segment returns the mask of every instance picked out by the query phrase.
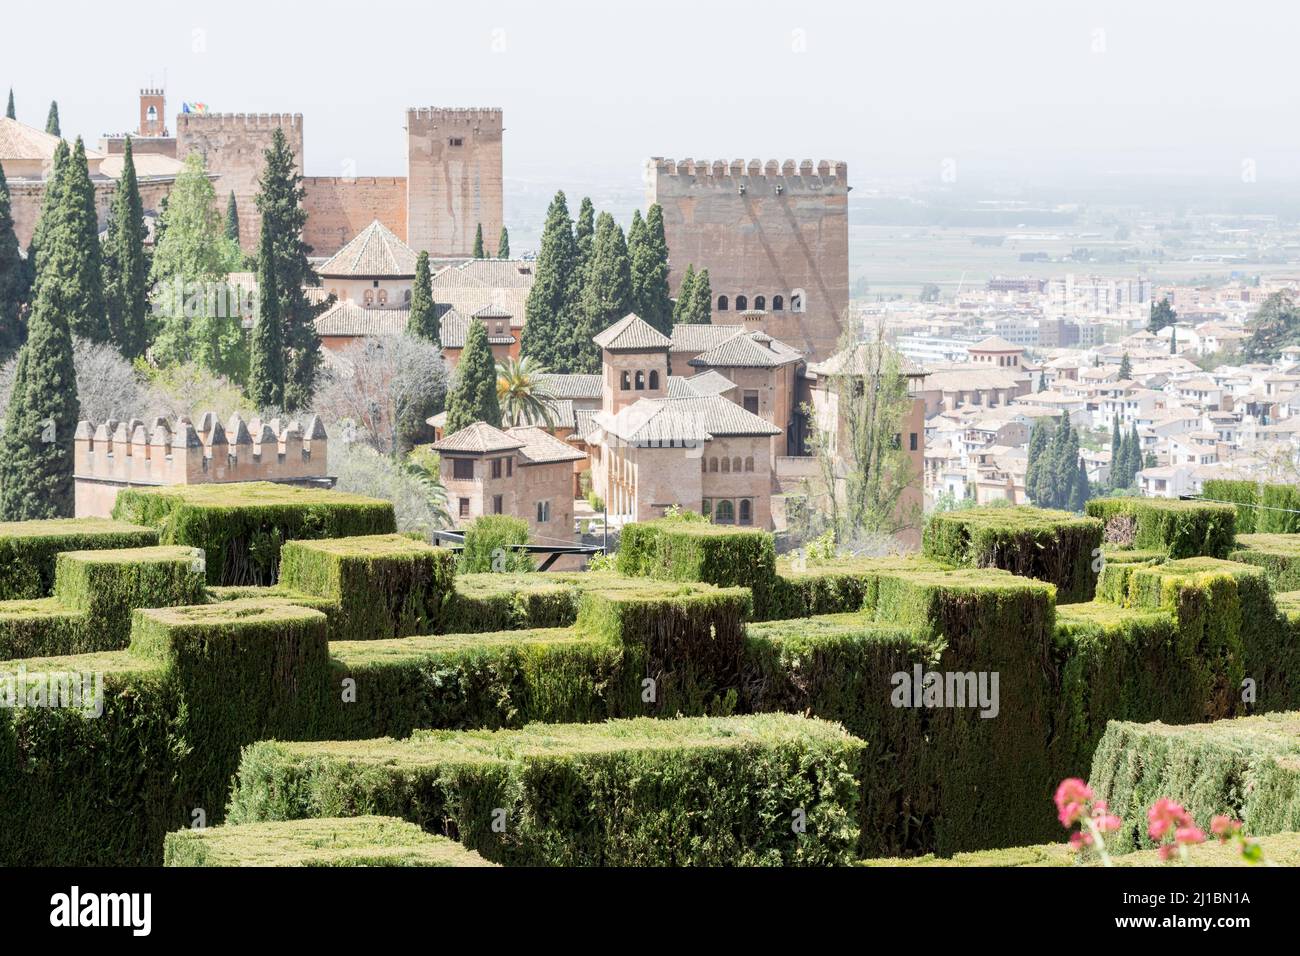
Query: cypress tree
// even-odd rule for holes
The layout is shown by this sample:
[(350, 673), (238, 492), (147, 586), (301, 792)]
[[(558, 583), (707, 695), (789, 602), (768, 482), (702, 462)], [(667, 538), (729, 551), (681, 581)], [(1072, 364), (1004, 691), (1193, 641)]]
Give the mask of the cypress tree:
[(600, 348), (591, 340), (599, 333), (624, 317), (633, 310), (631, 273), (627, 246), (621, 229), (609, 213), (601, 213), (597, 218), (591, 259), (587, 268), (581, 304), (581, 321), (575, 324), (572, 351), (575, 358), (570, 368), (564, 371), (594, 373), (600, 371), (601, 363)]
[(638, 289), (639, 316), (665, 335), (670, 335), (673, 322), (673, 304), (670, 290), (668, 249), (665, 236), (662, 207), (658, 204), (652, 204), (645, 219), (646, 233), (644, 252), (642, 259), (633, 258), (634, 287)]
[(70, 150), (66, 141), (61, 140), (54, 151), (50, 173), (46, 180), (42, 198), (41, 212), (35, 226), (28, 250), (27, 266), (29, 284), (33, 284), (36, 266), (46, 233), (51, 229), (56, 218), (56, 211), (60, 205), (70, 154)]
[(693, 264), (689, 264), (684, 275), (674, 304), (673, 317), (674, 324), (691, 323), (690, 311), (694, 306), (693, 289), (696, 281)]
[(7, 118), (12, 119), (16, 119), (15, 105), (13, 91), (11, 86), (8, 96), (8, 103), (6, 113)]
[(124, 148), (123, 169), (110, 207), (107, 242), (104, 251), (104, 280), (109, 326), (114, 344), (123, 355), (130, 359), (143, 355), (149, 343), (148, 313), (149, 267), (144, 248), (146, 229), (133, 159), (131, 138), (127, 137)]
[(1077, 468), (1074, 482), (1071, 489), (1070, 511), (1082, 512), (1091, 495), (1090, 485), (1085, 464), (1081, 456), (1077, 461)]
[(1132, 423), (1129, 431), (1130, 455), (1128, 463), (1127, 482), (1127, 487), (1136, 487), (1138, 472), (1143, 468), (1143, 459), (1141, 447), (1141, 440), (1136, 427), (1136, 423)]
[(1127, 380), (1132, 378), (1132, 368), (1129, 356), (1126, 351), (1122, 357), (1119, 370), (1119, 380)]
[(411, 298), (408, 331), (440, 347), (440, 323), (431, 290), (431, 276), (428, 251), (421, 251), (418, 256)]
[[(307, 300), (304, 287), (319, 285), (319, 279), (307, 259), (312, 249), (301, 240), (307, 214), (301, 204), (305, 194), (292, 152), (282, 130), (277, 128), (274, 132), (271, 145), (266, 151), (257, 204), (262, 220), (263, 241), (259, 244), (259, 276), (264, 271), (272, 274), (279, 310), (278, 320), (283, 330), (283, 410), (291, 412), (307, 407), (311, 402), (320, 361), (320, 341), (314, 325), (315, 318), (327, 307), (327, 300), (315, 305)], [(270, 258), (270, 264), (262, 264), (262, 258)]]
[(526, 319), (521, 342), (521, 354), (548, 368), (557, 371), (567, 371), (572, 363), (569, 332), (574, 316), (570, 298), (575, 279), (578, 251), (564, 192), (556, 193), (549, 207), (535, 266), (535, 277), (526, 302)]
[(510, 258), (510, 252), (509, 237), (507, 228), (503, 225), (499, 236), (497, 252), (497, 258), (502, 260)]
[(1110, 469), (1112, 487), (1119, 487), (1116, 481), (1120, 472), (1118, 470), (1121, 463), (1121, 451), (1123, 444), (1123, 439), (1120, 428), (1119, 415), (1114, 415), (1113, 420), (1110, 447), (1111, 454)]
[(277, 287), (276, 261), (273, 232), (263, 227), (259, 243), (258, 270), (259, 308), (252, 334), (248, 391), (250, 399), (259, 410), (283, 408), (285, 395), (285, 335), (282, 298)]
[(102, 261), (94, 188), (89, 175), (84, 143), (78, 136), (61, 179), (60, 207), (65, 211), (56, 221), (78, 253), (76, 267), (64, 303), (69, 310), (67, 317), (72, 334), (98, 342), (106, 342), (112, 339), (105, 306)]
[(55, 136), (61, 137), (59, 114), (57, 101), (52, 101), (49, 110), (45, 132)]
[(591, 256), (594, 241), (595, 221), (594, 205), (589, 197), (583, 197), (574, 229), (574, 237), (576, 242), (577, 254), (576, 272), (579, 277), (583, 274)]
[(22, 344), (21, 307), (26, 295), (26, 266), (23, 262), (12, 219), (10, 195), (2, 164), (0, 166), (0, 362)]
[(225, 237), (229, 240), (238, 243), (240, 239), (239, 220), (237, 200), (233, 189), (229, 195), (225, 219)]
[(707, 268), (697, 273), (691, 289), (692, 302), (689, 308), (690, 322), (698, 324), (707, 324), (711, 322), (712, 302), (712, 295), (709, 274)]
[(75, 203), (59, 202), (45, 230), (27, 340), (20, 350), (14, 384), (0, 440), (0, 517), (12, 521), (68, 516), (74, 513), (73, 446), (78, 410), (70, 317), (83, 307), (83, 252), (77, 240)]
[(466, 343), (455, 372), (455, 383), (448, 396), (446, 422), (443, 433), (450, 435), (478, 421), (500, 428), (501, 418), (497, 388), (496, 366), (490, 349), (486, 327), (479, 319), (471, 320), (467, 334)]
[(477, 226), (472, 256), (477, 259), (482, 259), (486, 257), (483, 239), (483, 234), (482, 225), (480, 222)]
[(1051, 439), (1050, 431), (1045, 419), (1040, 418), (1034, 421), (1028, 447), (1026, 479), (1026, 492), (1034, 503), (1040, 506), (1045, 506), (1046, 500), (1043, 496), (1041, 485), (1043, 470), (1047, 463)]

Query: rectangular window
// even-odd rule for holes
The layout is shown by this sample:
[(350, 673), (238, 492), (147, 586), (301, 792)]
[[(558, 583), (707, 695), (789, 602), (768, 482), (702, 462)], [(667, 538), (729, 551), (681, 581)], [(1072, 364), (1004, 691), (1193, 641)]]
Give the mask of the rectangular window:
[(455, 147), (459, 147), (463, 145), (463, 138), (457, 137), (452, 137), (448, 139), (449, 146)]
[(459, 516), (462, 518), (468, 517), (470, 513), (470, 500), (462, 496), (459, 500)]
[(759, 407), (759, 398), (757, 390), (745, 390), (743, 397), (743, 406), (745, 410), (758, 415)]
[(918, 433), (910, 433), (910, 451), (918, 451)]
[(468, 480), (472, 480), (474, 476), (473, 459), (453, 459), (453, 476), (455, 479)]
[(550, 520), (550, 501), (540, 501), (536, 503), (537, 523), (548, 523)]
[(491, 459), (491, 477), (494, 479), (498, 479), (502, 477), (502, 459)]
[(493, 498), (493, 513), (499, 515), (503, 513), (503, 495), (495, 495)]
[(506, 471), (507, 477), (513, 477), (513, 458), (506, 458)]

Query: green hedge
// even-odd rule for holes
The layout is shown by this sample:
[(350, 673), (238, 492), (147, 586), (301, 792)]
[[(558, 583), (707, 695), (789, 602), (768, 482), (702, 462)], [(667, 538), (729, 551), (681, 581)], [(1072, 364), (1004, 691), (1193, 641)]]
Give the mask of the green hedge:
[(704, 521), (679, 518), (665, 518), (625, 526), (621, 531), (617, 562), (618, 573), (628, 576), (641, 576), (680, 581), (698, 581), (722, 587), (746, 586), (752, 590), (755, 618), (766, 619), (771, 616), (769, 607), (776, 578), (774, 541), (772, 535), (764, 531), (714, 525)]
[(1236, 529), (1239, 535), (1252, 534), (1257, 531), (1256, 523), (1260, 493), (1260, 486), (1258, 482), (1245, 480), (1212, 479), (1202, 482), (1202, 494), (1206, 499), (1233, 504), (1237, 509)]
[(572, 624), (576, 619), (581, 588), (567, 579), (547, 573), (489, 573), (457, 575), (444, 615), (444, 628), (447, 633), (472, 633), (529, 628), (562, 627)]
[(1277, 591), (1282, 592), (1300, 589), (1300, 534), (1237, 534), (1236, 549), (1229, 554), (1230, 560), (1251, 564), (1264, 569), (1271, 583)]
[(113, 517), (155, 527), (162, 543), (201, 547), (207, 554), (207, 582), (216, 585), (271, 585), (277, 580), (280, 550), (285, 541), (394, 533), (397, 527), (391, 502), (322, 489), (265, 482), (247, 482), (149, 488), (126, 488), (119, 491)]
[(1100, 498), (1086, 502), (1086, 514), (1104, 521), (1106, 544), (1142, 549), (1164, 550), (1173, 559), (1201, 556), (1224, 558), (1232, 548), (1235, 532), (1236, 509), (1232, 505), (1156, 498)]
[(1300, 714), (1291, 712), (1180, 726), (1152, 723), (1112, 722), (1098, 745), (1089, 780), (1098, 798), (1107, 800), (1111, 810), (1126, 823), (1112, 840), (1118, 850), (1153, 846), (1147, 833), (1145, 811), (1157, 799), (1165, 796), (1182, 804), (1204, 830), (1213, 815), (1227, 813), (1241, 819), (1248, 834), (1258, 836), (1300, 829)]
[(1300, 532), (1300, 487), (1283, 484), (1265, 484), (1241, 480), (1210, 480), (1203, 483), (1203, 495), (1206, 499), (1234, 503), (1237, 513), (1237, 531), (1241, 534), (1292, 534)]
[(166, 835), (164, 866), (209, 867), (254, 867), (435, 866), (476, 867), (493, 866), (476, 853), (447, 838), (428, 834), (414, 825), (392, 817), (367, 817), (285, 821), (181, 830)]
[(1094, 569), (1102, 542), (1103, 526), (1100, 520), (1060, 511), (1020, 506), (1008, 508), (983, 507), (933, 514), (926, 526), (923, 541), (923, 552), (926, 557), (958, 566), (999, 568), (1016, 574), (1050, 582), (1057, 586), (1057, 603), (1066, 604), (1092, 600), (1098, 574)]
[(815, 561), (795, 556), (784, 556), (777, 561), (777, 574), (764, 620), (774, 620), (851, 612), (875, 605), (880, 575), (888, 571), (933, 571), (952, 570), (949, 565), (921, 557), (886, 557), (882, 558), (840, 557)]
[(453, 552), (397, 534), (286, 542), (281, 553), (280, 584), (289, 590), (328, 599), (338, 605), (338, 614), (331, 620), (331, 638), (340, 640), (379, 639), (434, 632), (441, 627), (443, 603), (451, 592), (455, 560)]
[(100, 518), (78, 518), (20, 522), (0, 523), (0, 601), (43, 598), (50, 595), (54, 586), (56, 557), (59, 552), (103, 549), (147, 547), (158, 543), (158, 531), (140, 525)]
[(538, 724), (511, 731), (420, 731), (405, 740), (314, 743), (258, 743), (245, 750), (230, 803), (229, 818), (233, 823), (364, 814), (394, 815), (457, 839), (496, 863), (523, 865), (706, 866), (847, 864), (853, 861), (862, 744), (837, 725), (790, 715), (776, 714), (733, 718), (638, 719), (597, 724)]

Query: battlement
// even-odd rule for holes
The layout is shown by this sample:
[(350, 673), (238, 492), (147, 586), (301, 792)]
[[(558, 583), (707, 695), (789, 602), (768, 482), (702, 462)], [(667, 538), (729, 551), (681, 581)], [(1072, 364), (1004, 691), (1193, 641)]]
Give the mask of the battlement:
[(441, 124), (455, 124), (468, 125), (473, 124), (499, 126), (502, 122), (503, 112), (501, 108), (481, 107), (461, 108), (413, 107), (407, 109), (408, 129), (410, 125)]
[(165, 96), (165, 91), (161, 88), (141, 88), (140, 93), (141, 97), (148, 96)]
[(272, 129), (276, 127), (301, 128), (303, 121), (303, 114), (299, 113), (180, 113), (177, 117), (178, 125), (182, 128), (197, 126), (219, 129)]
[(676, 159), (652, 156), (650, 162), (657, 175), (716, 179), (759, 178), (808, 178), (833, 179), (838, 183), (847, 184), (848, 175), (847, 162), (805, 159), (798, 162), (792, 159), (780, 161), (773, 159), (766, 160), (752, 159), (714, 160)]
[(210, 412), (203, 414), (197, 428), (187, 416), (171, 422), (161, 416), (147, 423), (139, 419), (94, 423), (83, 420), (78, 425), (74, 439), (75, 477), (79, 493), (84, 485), (108, 485), (116, 488), (132, 485), (164, 485), (246, 481), (302, 481), (325, 478), (328, 441), (322, 422), (314, 416), (305, 427), (299, 422), (275, 419), (265, 423), (256, 418), (247, 423), (236, 413), (225, 426)]

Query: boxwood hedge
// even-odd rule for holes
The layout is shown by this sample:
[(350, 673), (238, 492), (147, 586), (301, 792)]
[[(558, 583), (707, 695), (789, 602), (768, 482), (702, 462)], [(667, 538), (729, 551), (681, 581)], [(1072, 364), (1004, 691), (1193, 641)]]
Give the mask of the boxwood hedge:
[(618, 720), (600, 724), (538, 724), (507, 731), (418, 731), (406, 740), (310, 743), (261, 742), (245, 749), (229, 807), (231, 823), (373, 814), (397, 816), (454, 838), (496, 863), (523, 865), (713, 865), (829, 865), (852, 863), (857, 839), (856, 813), (862, 744), (837, 725), (791, 715), (771, 714), (745, 717)]
[(1300, 589), (1300, 534), (1256, 534), (1237, 534), (1235, 549), (1229, 555), (1230, 560), (1251, 564), (1264, 569), (1271, 583), (1277, 591), (1282, 592)]
[(1085, 507), (1087, 515), (1103, 520), (1106, 544), (1142, 549), (1154, 549), (1166, 552), (1172, 558), (1203, 556), (1225, 558), (1232, 547), (1235, 533), (1236, 508), (1229, 504), (1150, 498), (1099, 498), (1088, 501)]
[(0, 523), (0, 601), (43, 598), (50, 595), (54, 585), (57, 553), (67, 551), (147, 547), (158, 544), (158, 534), (155, 529), (136, 524), (100, 518), (76, 518), (4, 523)]
[(1236, 506), (1238, 534), (1292, 534), (1300, 532), (1300, 489), (1293, 485), (1258, 483), (1252, 481), (1215, 479), (1203, 482), (1202, 492), (1205, 499), (1231, 503)]

